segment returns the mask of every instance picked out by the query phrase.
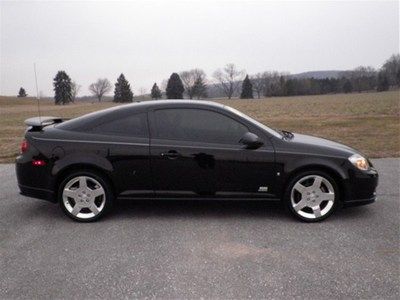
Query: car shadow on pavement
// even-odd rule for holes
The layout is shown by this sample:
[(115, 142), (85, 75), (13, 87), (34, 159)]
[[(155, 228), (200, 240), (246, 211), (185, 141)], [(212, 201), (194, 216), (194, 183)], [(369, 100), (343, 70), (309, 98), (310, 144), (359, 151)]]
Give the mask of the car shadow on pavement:
[(280, 202), (260, 201), (245, 201), (239, 200), (235, 201), (213, 200), (127, 200), (125, 201), (119, 201), (115, 206), (109, 218), (145, 218), (152, 217), (175, 218), (185, 217), (196, 218), (226, 218), (235, 217), (266, 218), (284, 218), (291, 219)]
[[(299, 222), (293, 218), (280, 202), (266, 201), (254, 201), (238, 200), (234, 201), (214, 200), (125, 200), (116, 202), (111, 212), (98, 221), (108, 221), (131, 219), (146, 219), (150, 218), (177, 219), (187, 218), (194, 219), (227, 219), (231, 218), (260, 219), (278, 220), (288, 222)], [(58, 205), (53, 204), (42, 201), (34, 201), (24, 208), (20, 213), (23, 219), (31, 220), (35, 218), (46, 219), (62, 219), (68, 221)], [(339, 221), (372, 218), (376, 213), (372, 204), (367, 206), (338, 209), (327, 221)]]
[[(280, 202), (272, 201), (251, 201), (239, 200), (235, 201), (213, 200), (127, 200), (125, 201), (119, 201), (115, 206), (112, 213), (107, 218), (107, 219), (160, 217), (165, 218), (183, 218), (187, 217), (194, 218), (210, 219), (221, 218), (238, 218), (236, 217), (247, 218), (278, 219), (288, 221), (299, 222), (293, 218)], [(343, 209), (339, 208), (329, 219), (353, 219), (360, 218), (362, 219), (370, 217), (374, 214), (374, 210), (364, 205), (364, 207), (356, 207)]]

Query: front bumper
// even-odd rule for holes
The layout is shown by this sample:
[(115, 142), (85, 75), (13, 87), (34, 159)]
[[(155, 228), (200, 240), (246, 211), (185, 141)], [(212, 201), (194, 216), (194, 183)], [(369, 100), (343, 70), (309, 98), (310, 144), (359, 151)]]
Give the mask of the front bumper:
[(349, 174), (349, 179), (345, 182), (347, 193), (346, 191), (346, 196), (343, 202), (343, 207), (348, 207), (364, 205), (372, 203), (376, 201), (376, 189), (378, 185), (379, 179), (378, 172), (372, 167), (369, 171), (362, 171), (358, 170), (350, 169)]
[(344, 201), (343, 207), (352, 207), (366, 205), (370, 204), (375, 202), (377, 198), (375, 194), (374, 196), (368, 199), (367, 199), (349, 200), (345, 202)]

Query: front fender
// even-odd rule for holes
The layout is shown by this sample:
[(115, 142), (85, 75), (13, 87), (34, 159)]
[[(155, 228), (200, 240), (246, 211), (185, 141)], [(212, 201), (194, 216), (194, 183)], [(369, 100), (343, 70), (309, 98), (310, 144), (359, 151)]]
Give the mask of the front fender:
[(305, 157), (301, 158), (297, 158), (289, 161), (284, 165), (284, 174), (291, 174), (295, 173), (300, 170), (305, 168), (312, 169), (313, 167), (318, 168), (325, 168), (330, 170), (340, 177), (340, 179), (345, 180), (349, 178), (349, 175), (345, 172), (343, 167), (342, 167), (345, 162), (346, 161), (342, 158), (333, 159), (331, 157), (330, 160), (319, 157)]
[(340, 157), (334, 158), (332, 157), (326, 158), (322, 156), (305, 156), (305, 154), (283, 153), (277, 153), (276, 166), (278, 174), (277, 186), (277, 190), (280, 191), (280, 196), (283, 196), (285, 190), (288, 183), (292, 177), (299, 172), (313, 169), (326, 170), (335, 175), (343, 189), (343, 198), (346, 198), (348, 194), (348, 190), (349, 174), (345, 171), (347, 170), (341, 166), (346, 163), (345, 159)]

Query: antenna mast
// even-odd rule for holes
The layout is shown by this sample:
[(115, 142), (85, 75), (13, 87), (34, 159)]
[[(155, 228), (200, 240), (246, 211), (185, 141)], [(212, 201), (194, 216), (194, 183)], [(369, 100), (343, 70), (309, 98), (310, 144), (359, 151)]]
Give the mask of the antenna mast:
[(36, 63), (34, 63), (34, 70), (35, 78), (36, 88), (37, 98), (36, 96), (37, 100), (38, 110), (39, 122), (41, 122), (40, 104), (40, 98), (38, 88), (37, 74), (36, 69)]

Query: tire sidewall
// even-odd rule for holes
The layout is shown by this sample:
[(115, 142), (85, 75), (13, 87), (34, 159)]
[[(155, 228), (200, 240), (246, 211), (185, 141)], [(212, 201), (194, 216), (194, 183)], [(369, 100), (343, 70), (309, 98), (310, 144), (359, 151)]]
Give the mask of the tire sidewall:
[[(61, 208), (66, 215), (76, 221), (83, 222), (91, 222), (97, 220), (103, 216), (108, 211), (112, 208), (114, 200), (114, 196), (112, 191), (111, 186), (107, 180), (101, 175), (96, 172), (87, 170), (80, 171), (76, 171), (71, 173), (64, 178), (59, 186), (58, 193), (57, 198), (58, 196), (58, 201)], [(90, 177), (98, 181), (102, 186), (105, 192), (105, 205), (103, 209), (100, 213), (93, 217), (88, 219), (82, 219), (75, 216), (68, 211), (65, 206), (63, 202), (63, 191), (66, 184), (72, 179), (81, 176), (85, 176)]]
[[(289, 210), (292, 215), (301, 220), (305, 222), (318, 222), (326, 219), (336, 210), (339, 205), (340, 197), (339, 198), (340, 193), (338, 185), (334, 179), (328, 174), (322, 171), (316, 171), (305, 171), (298, 174), (293, 177), (290, 181), (286, 188), (284, 196), (284, 200), (286, 209)], [(302, 178), (311, 175), (317, 175), (323, 177), (328, 180), (331, 184), (334, 190), (335, 194), (335, 198), (333, 206), (329, 212), (325, 215), (321, 217), (314, 219), (309, 219), (302, 216), (296, 213), (296, 212), (292, 206), (291, 201), (291, 192), (294, 185)]]

